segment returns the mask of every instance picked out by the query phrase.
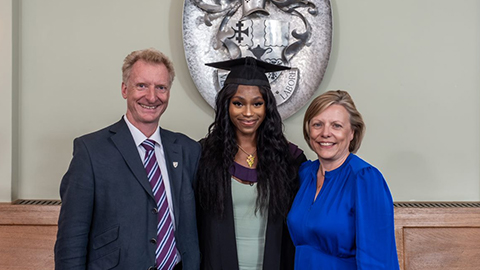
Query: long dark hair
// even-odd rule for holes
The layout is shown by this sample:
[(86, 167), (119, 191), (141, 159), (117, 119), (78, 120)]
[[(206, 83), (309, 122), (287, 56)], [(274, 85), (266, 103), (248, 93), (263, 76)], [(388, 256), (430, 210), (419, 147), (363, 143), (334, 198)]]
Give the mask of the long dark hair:
[[(277, 109), (275, 99), (269, 87), (258, 87), (265, 102), (266, 109), (265, 118), (256, 133), (258, 162), (256, 167), (258, 180), (257, 187), (256, 211), (260, 210), (262, 214), (268, 209), (271, 214), (277, 214), (286, 215), (294, 195), (296, 173), (288, 143), (283, 133), (283, 124)], [(238, 84), (229, 84), (224, 86), (216, 97), (215, 120), (209, 127), (209, 131), (206, 137), (202, 141), (202, 153), (198, 168), (197, 177), (198, 184), (196, 189), (201, 208), (222, 217), (225, 209), (224, 204), (226, 193), (230, 192), (231, 180), (229, 169), (232, 165), (236, 154), (238, 150), (235, 127), (230, 120), (229, 109), (231, 98), (236, 94)]]

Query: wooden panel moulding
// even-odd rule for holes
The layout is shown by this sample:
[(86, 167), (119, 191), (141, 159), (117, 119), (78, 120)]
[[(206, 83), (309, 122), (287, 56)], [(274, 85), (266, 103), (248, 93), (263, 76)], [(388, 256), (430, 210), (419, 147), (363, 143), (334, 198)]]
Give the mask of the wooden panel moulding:
[[(400, 266), (402, 270), (431, 269), (439, 270), (472, 269), (480, 269), (480, 206), (480, 202), (395, 202), (395, 234)], [(56, 238), (57, 224), (61, 201), (39, 200), (19, 200), (13, 203), (0, 203), (0, 269), (53, 269), (53, 248)]]
[(414, 270), (418, 269), (425, 270), (461, 270), (480, 269), (480, 226), (480, 202), (395, 202), (395, 233), (400, 266), (402, 270)]
[(53, 250), (56, 239), (58, 217), (60, 208), (60, 201), (33, 200), (25, 201), (24, 200), (11, 203), (0, 203), (0, 269), (4, 270), (17, 269), (54, 269), (54, 255)]
[(448, 228), (430, 227), (424, 228), (405, 228), (404, 232), (405, 264), (405, 269), (418, 270), (436, 270), (440, 269), (457, 270), (476, 270), (480, 269), (480, 227), (475, 228), (457, 227)]
[(26, 205), (21, 204), (17, 204), (13, 203), (0, 203), (0, 225), (57, 225), (60, 206), (61, 205), (28, 204)]
[(43, 225), (39, 226), (21, 225), (0, 225), (0, 269), (4, 270), (23, 269), (30, 269), (49, 270), (54, 269), (54, 253), (53, 251), (56, 238), (57, 226), (47, 226)]

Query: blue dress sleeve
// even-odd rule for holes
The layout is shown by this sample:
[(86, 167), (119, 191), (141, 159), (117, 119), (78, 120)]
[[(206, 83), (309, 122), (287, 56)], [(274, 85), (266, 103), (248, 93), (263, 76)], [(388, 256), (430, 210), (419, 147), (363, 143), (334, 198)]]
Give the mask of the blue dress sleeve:
[[(304, 180), (308, 178), (308, 174), (309, 176), (312, 172), (312, 170), (314, 170), (316, 174), (316, 170), (318, 170), (318, 166), (319, 164), (318, 160), (314, 161), (308, 160), (304, 162), (303, 162), (300, 167), (299, 170), (298, 175), (299, 173), (299, 178), (300, 186), (303, 184)], [(317, 166), (316, 168), (314, 167)]]
[(357, 269), (361, 270), (384, 269), (394, 270), (399, 268), (396, 246), (395, 242), (393, 200), (386, 182), (381, 173), (374, 167), (369, 166), (360, 170), (357, 175), (356, 184), (355, 212), (356, 234), (356, 255)]

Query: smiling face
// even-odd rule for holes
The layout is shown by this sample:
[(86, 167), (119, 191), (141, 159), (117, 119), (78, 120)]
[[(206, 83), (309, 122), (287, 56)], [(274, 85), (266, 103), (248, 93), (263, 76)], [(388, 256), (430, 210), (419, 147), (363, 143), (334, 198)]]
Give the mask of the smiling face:
[(354, 136), (354, 133), (351, 127), (350, 120), (350, 116), (347, 110), (342, 105), (332, 105), (311, 119), (309, 123), (309, 129), (310, 145), (317, 155), (322, 165), (329, 170), (339, 167), (347, 157), (349, 153), (349, 145)]
[(129, 121), (143, 133), (148, 137), (157, 129), (160, 117), (166, 109), (168, 104), (170, 93), (170, 80), (168, 71), (164, 64), (154, 64), (148, 63), (140, 59), (133, 65), (127, 82), (122, 83), (122, 97), (127, 100), (127, 111), (126, 115)]
[(239, 85), (235, 94), (230, 100), (229, 109), (229, 113), (230, 119), (236, 128), (237, 139), (240, 136), (248, 136), (255, 137), (257, 130), (265, 118), (265, 102), (260, 91), (258, 86)]

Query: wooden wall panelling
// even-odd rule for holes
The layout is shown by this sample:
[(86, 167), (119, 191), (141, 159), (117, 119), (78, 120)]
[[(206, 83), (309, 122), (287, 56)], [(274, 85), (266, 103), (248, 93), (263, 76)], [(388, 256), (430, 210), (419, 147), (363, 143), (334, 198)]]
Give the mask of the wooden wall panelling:
[(24, 269), (49, 270), (54, 269), (54, 256), (53, 249), (56, 238), (58, 215), (60, 206), (28, 205), (14, 205), (6, 203), (0, 203), (0, 269), (5, 270)]
[(475, 270), (480, 270), (480, 208), (451, 207), (417, 208), (401, 208), (395, 207), (395, 231), (400, 265), (402, 270), (434, 270)]
[[(408, 207), (409, 203), (394, 203), (403, 207), (395, 207), (395, 233), (400, 266), (402, 270), (433, 270), (480, 270), (480, 207)], [(20, 205), (0, 203), (0, 270), (27, 269), (54, 269), (53, 249), (56, 237), (58, 216), (61, 205)]]
[(406, 256), (405, 257), (405, 264), (407, 269), (416, 270), (440, 269), (459, 270), (480, 270), (480, 228), (457, 227), (443, 228), (427, 227), (425, 228), (406, 228), (404, 232)]

